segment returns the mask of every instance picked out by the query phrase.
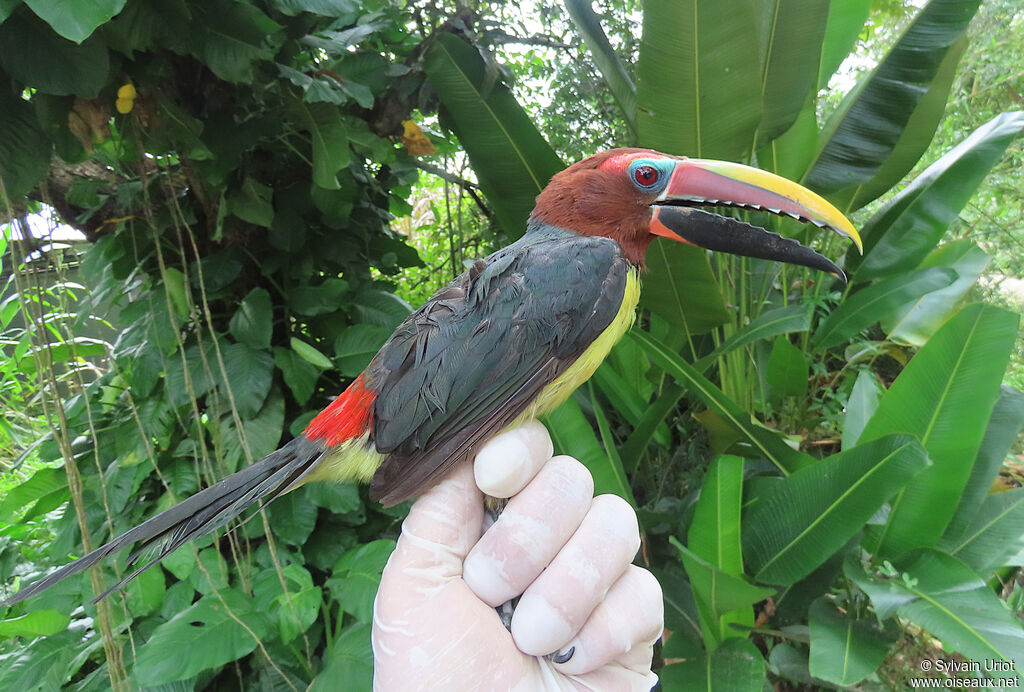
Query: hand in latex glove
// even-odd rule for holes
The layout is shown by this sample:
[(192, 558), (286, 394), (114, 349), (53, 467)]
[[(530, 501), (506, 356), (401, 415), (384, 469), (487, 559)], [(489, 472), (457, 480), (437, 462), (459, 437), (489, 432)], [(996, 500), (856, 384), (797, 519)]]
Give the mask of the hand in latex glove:
[[(374, 690), (443, 690), (453, 692), (487, 690), (650, 690), (658, 679), (651, 671), (653, 642), (663, 633), (663, 606), (660, 586), (650, 572), (630, 564), (640, 544), (636, 516), (628, 503), (610, 494), (594, 498), (591, 474), (580, 462), (565, 456), (551, 458), (552, 444), (544, 426), (532, 422), (494, 438), (479, 453), (473, 467), (466, 463), (413, 504), (396, 549), (385, 568), (375, 604), (372, 639), (375, 664)], [(483, 534), (483, 493), (497, 497), (513, 496), (496, 523)], [(521, 594), (509, 633), (494, 608)], [(565, 663), (554, 663), (544, 655), (575, 649)]]

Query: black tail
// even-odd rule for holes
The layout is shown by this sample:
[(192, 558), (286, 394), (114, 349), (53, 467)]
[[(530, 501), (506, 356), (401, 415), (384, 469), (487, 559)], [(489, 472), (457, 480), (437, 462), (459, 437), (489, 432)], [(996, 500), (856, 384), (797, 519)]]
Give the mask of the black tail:
[(268, 503), (300, 481), (320, 461), (324, 446), (300, 436), (259, 461), (229, 476), (137, 526), (75, 561), (64, 566), (0, 602), (0, 606), (8, 606), (34, 596), (66, 578), (89, 568), (105, 557), (127, 546), (138, 543), (126, 562), (131, 568), (144, 552), (162, 542), (155, 557), (123, 578), (116, 584), (91, 602), (96, 603), (131, 580), (188, 541), (207, 534), (231, 521), (256, 502)]

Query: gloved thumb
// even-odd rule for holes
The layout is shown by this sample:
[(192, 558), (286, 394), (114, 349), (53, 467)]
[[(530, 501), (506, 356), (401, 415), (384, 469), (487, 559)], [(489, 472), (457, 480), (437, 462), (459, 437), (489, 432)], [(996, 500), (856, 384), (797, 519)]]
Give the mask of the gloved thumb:
[(465, 462), (458, 465), (448, 477), (421, 496), (413, 505), (403, 524), (400, 540), (388, 563), (387, 571), (402, 575), (407, 587), (415, 589), (418, 581), (428, 588), (453, 578), (461, 577), (464, 558), (481, 536), (483, 521), (483, 495), (475, 483), (471, 464)]
[(543, 425), (534, 421), (503, 432), (493, 438), (479, 450), (474, 464), (462, 463), (443, 481), (427, 492), (416, 501), (402, 527), (402, 535), (387, 567), (394, 574), (400, 570), (405, 579), (419, 579), (435, 585), (441, 581), (462, 576), (463, 562), (482, 534), (483, 518), (483, 491), (493, 497), (507, 498), (519, 492), (536, 474), (553, 453), (551, 439)]

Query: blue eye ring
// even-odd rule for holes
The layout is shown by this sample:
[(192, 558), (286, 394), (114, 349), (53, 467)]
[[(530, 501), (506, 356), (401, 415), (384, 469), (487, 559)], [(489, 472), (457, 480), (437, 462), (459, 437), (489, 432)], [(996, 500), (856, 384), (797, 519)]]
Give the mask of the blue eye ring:
[(627, 169), (627, 173), (632, 184), (644, 192), (654, 192), (659, 190), (667, 184), (668, 176), (663, 166), (659, 165), (660, 162), (646, 159), (637, 159), (630, 163)]

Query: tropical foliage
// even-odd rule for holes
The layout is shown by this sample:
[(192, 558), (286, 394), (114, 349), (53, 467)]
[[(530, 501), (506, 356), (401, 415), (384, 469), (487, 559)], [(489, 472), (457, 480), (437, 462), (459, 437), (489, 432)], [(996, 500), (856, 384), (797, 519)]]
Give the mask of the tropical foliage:
[[(1019, 329), (1016, 313), (966, 299), (990, 259), (975, 237), (948, 231), (1024, 125), (1024, 111), (997, 114), (920, 166), (945, 109), (978, 1), (930, 0), (896, 36), (873, 68), (839, 99), (829, 85), (868, 21), (872, 2), (648, 0), (639, 27), (625, 27), (583, 0), (567, 0), (566, 10), (606, 90), (577, 106), (604, 114), (618, 141), (673, 153), (746, 161), (803, 182), (862, 220), (865, 254), (846, 251), (847, 287), (802, 270), (655, 243), (649, 256), (640, 323), (583, 390), (547, 420), (557, 448), (586, 462), (600, 491), (618, 493), (636, 505), (646, 540), (641, 559), (658, 574), (666, 595), (667, 633), (657, 659), (663, 688), (744, 692), (775, 684), (893, 689), (911, 675), (897, 664), (916, 645), (919, 657), (952, 655), (1024, 665), (1018, 568), (1024, 561), (1024, 501), (998, 475), (1024, 421), (1024, 394), (1001, 384)], [(468, 252), (513, 238), (570, 142), (544, 136), (499, 63), (487, 13), (345, 0), (54, 2), (0, 3), (0, 179), (10, 223), (0, 327), (3, 332), (3, 448), (12, 454), (0, 508), (0, 565), (12, 588), (274, 448), (355, 376), (410, 307), (394, 294), (422, 296), (403, 271), (421, 260), (388, 223), (430, 200), (442, 245), (426, 255), (438, 272), (451, 276)], [(356, 487), (307, 487), (278, 500), (242, 527), (178, 552), (99, 606), (82, 606), (127, 570), (124, 559), (14, 608), (0, 622), (0, 688), (267, 687), (369, 689), (369, 606), (403, 511), (381, 510)], [(28, 243), (25, 217), (45, 203), (92, 241), (78, 264)], [(464, 151), (475, 181), (445, 173), (445, 198), (415, 185), (420, 169), (436, 170)], [(752, 219), (839, 257), (844, 242), (765, 214)], [(424, 163), (416, 128), (401, 123), (436, 115), (434, 163)], [(478, 247), (451, 222), (452, 210), (487, 228)], [(548, 67), (523, 59), (520, 74), (534, 77)]]

